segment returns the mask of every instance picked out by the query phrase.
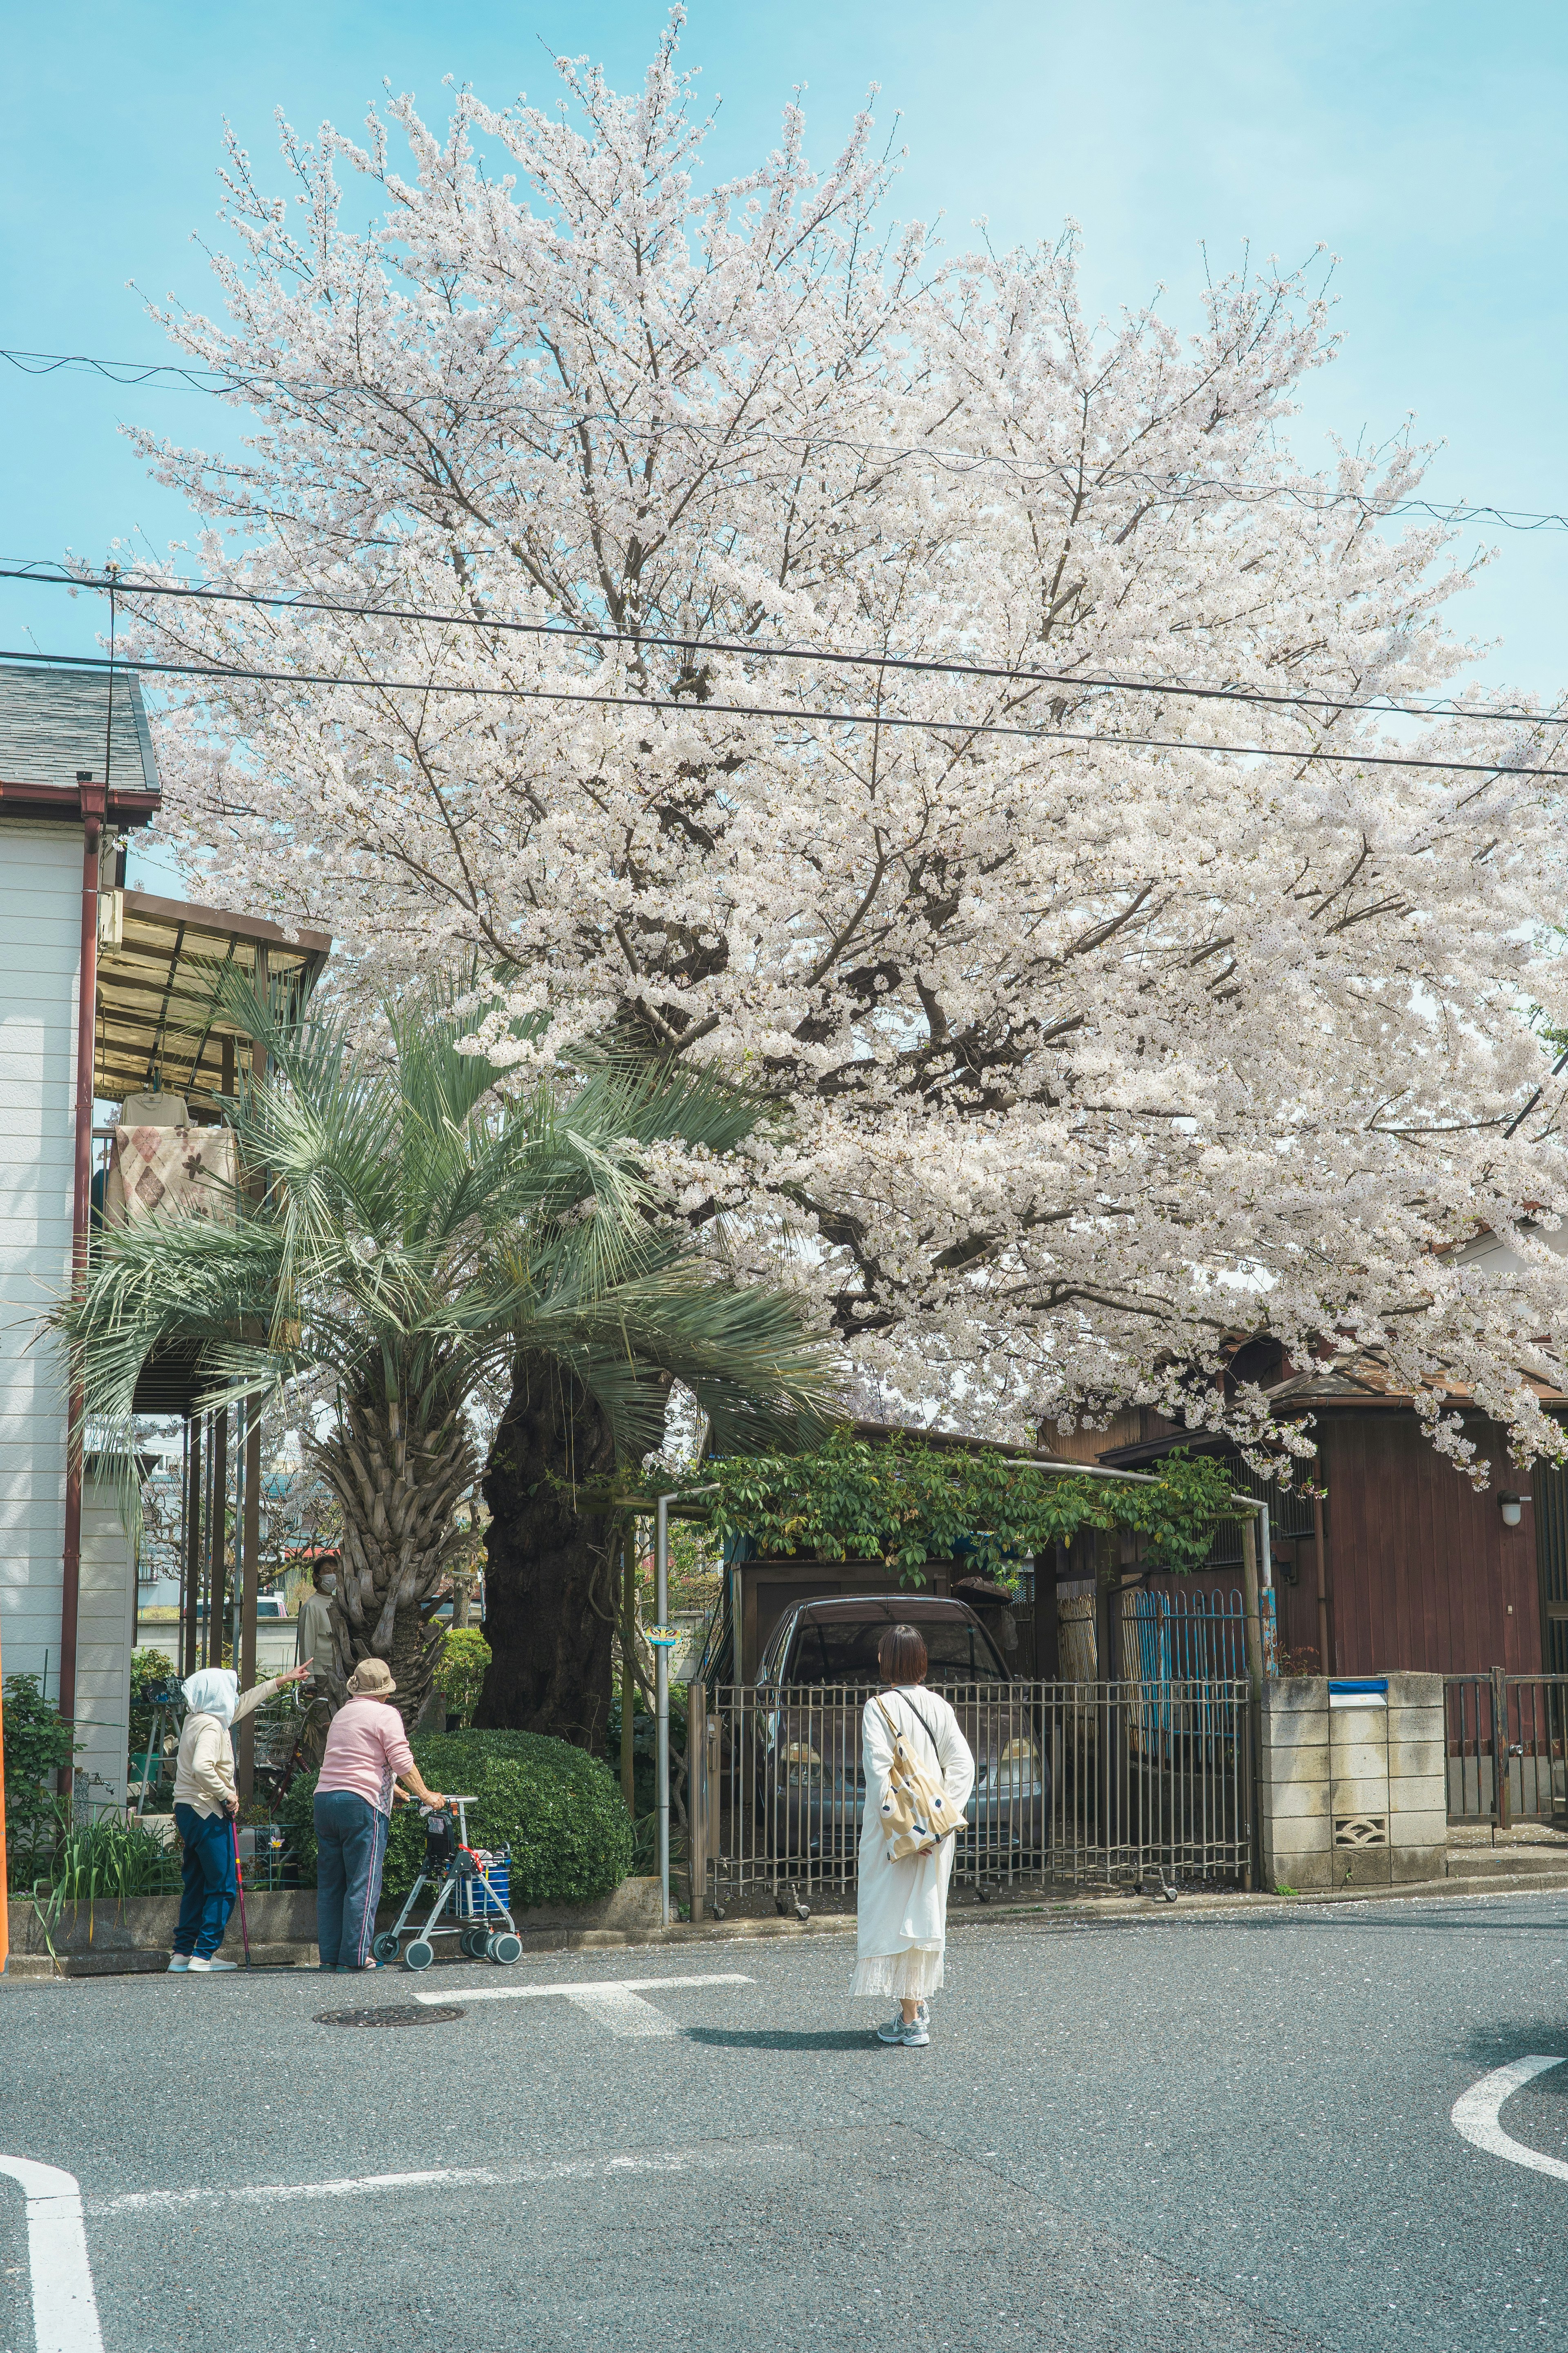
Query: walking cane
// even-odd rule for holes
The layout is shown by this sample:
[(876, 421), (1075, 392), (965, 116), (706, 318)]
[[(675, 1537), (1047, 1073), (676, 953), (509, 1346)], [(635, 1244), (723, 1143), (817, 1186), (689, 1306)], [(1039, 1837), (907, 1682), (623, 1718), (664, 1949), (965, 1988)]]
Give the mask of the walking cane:
[(231, 1815), (231, 1836), (233, 1842), (245, 1957), (245, 1965), (247, 1970), (251, 1964), (244, 1893), (243, 1870), (239, 1856), (237, 1840), (237, 1818)]

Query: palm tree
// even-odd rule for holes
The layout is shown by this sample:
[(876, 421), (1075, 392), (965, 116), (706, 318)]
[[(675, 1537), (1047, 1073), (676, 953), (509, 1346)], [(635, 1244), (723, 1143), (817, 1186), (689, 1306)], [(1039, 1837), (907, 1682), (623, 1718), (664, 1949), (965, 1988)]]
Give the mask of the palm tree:
[(123, 1451), (137, 1383), (150, 1357), (169, 1350), (195, 1355), (206, 1406), (289, 1393), (323, 1399), (301, 1440), (341, 1506), (343, 1535), (330, 1682), (338, 1698), (353, 1664), (371, 1654), (389, 1661), (409, 1725), (427, 1697), (439, 1635), (428, 1623), (447, 1564), (468, 1540), (455, 1515), (479, 1470), (473, 1408), (482, 1392), (503, 1393), (520, 1357), (592, 1401), (624, 1461), (658, 1443), (670, 1379), (691, 1388), (721, 1442), (742, 1447), (789, 1442), (826, 1398), (826, 1362), (782, 1294), (731, 1283), (685, 1225), (663, 1216), (645, 1155), (663, 1139), (728, 1150), (754, 1124), (755, 1108), (734, 1092), (689, 1072), (599, 1066), (571, 1086), (506, 1089), (484, 1058), (458, 1051), (461, 1025), (447, 988), (387, 1009), (357, 1041), (348, 1016), (269, 1006), (235, 987), (224, 996), (224, 1016), (264, 1050), (264, 1071), (228, 1103), (240, 1168), (231, 1219), (164, 1215), (103, 1232), (79, 1287), (54, 1319), (80, 1353), (86, 1419)]

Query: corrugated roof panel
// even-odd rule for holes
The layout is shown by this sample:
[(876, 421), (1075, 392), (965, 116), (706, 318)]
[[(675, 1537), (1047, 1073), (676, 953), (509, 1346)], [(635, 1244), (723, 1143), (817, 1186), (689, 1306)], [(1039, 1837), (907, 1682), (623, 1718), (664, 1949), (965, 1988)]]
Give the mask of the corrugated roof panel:
[(113, 682), (114, 716), (111, 735), (107, 733), (110, 681), (107, 673), (69, 672), (43, 667), (0, 667), (0, 783), (73, 788), (79, 771), (103, 780), (107, 735), (110, 785), (126, 789), (161, 790), (140, 683), (133, 676), (117, 675)]

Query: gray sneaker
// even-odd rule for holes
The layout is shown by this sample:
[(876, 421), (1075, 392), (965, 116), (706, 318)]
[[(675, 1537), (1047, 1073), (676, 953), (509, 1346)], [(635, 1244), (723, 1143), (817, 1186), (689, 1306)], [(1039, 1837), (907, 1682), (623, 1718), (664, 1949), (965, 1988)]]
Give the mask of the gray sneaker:
[(878, 2039), (885, 2044), (919, 2047), (929, 2042), (929, 2011), (927, 2003), (922, 2000), (918, 2005), (916, 2020), (911, 2023), (905, 2023), (900, 2004), (896, 2010), (891, 2019), (876, 2030)]

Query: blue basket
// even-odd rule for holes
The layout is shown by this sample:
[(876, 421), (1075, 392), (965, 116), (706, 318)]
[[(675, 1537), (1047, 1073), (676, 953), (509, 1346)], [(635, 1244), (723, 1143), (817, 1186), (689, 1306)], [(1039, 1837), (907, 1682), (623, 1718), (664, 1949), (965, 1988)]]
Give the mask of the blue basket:
[(457, 1893), (458, 1916), (461, 1919), (480, 1919), (488, 1916), (500, 1917), (510, 1908), (510, 1851), (496, 1854), (476, 1851), (488, 1874), (489, 1886), (484, 1880), (465, 1878), (458, 1880)]

